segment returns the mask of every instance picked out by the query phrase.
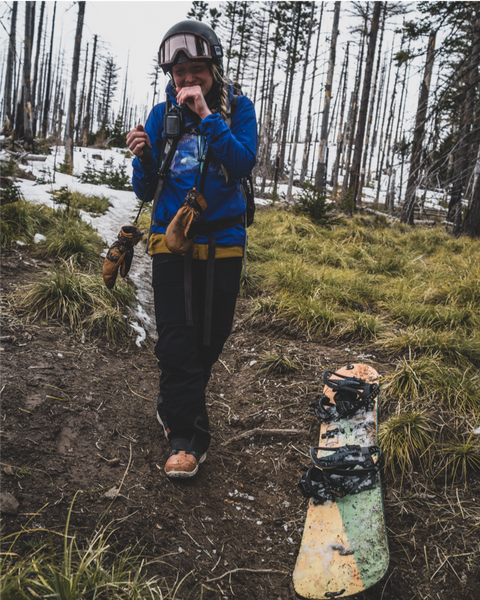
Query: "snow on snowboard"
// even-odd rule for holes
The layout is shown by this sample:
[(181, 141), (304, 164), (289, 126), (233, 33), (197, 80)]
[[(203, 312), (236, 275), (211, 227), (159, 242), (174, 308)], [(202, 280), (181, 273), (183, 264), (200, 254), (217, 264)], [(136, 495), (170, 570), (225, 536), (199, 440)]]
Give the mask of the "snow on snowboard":
[(337, 370), (325, 372), (323, 393), (313, 405), (315, 414), (321, 419), (319, 445), (310, 449), (313, 465), (300, 480), (299, 487), (303, 494), (310, 498), (301, 545), (293, 575), (295, 592), (303, 598), (317, 600), (346, 597), (362, 592), (378, 582), (386, 572), (389, 562), (389, 552), (384, 517), (382, 494), (379, 470), (381, 452), (377, 444), (378, 394), (378, 373), (374, 368), (363, 364), (354, 364)]

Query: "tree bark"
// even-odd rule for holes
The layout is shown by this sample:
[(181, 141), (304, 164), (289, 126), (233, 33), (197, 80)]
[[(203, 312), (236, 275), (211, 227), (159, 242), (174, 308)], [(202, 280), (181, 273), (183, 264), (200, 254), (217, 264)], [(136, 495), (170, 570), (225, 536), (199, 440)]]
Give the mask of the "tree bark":
[(387, 1), (383, 5), (382, 21), (381, 32), (378, 49), (378, 55), (374, 80), (373, 90), (371, 95), (365, 140), (365, 145), (363, 153), (363, 157), (358, 196), (361, 199), (365, 182), (366, 172), (366, 167), (370, 142), (370, 137), (373, 120), (373, 116), (375, 108), (375, 103), (377, 95), (377, 87), (381, 61), (381, 54), (382, 50), (385, 27), (387, 8)]
[(431, 33), (429, 39), (426, 58), (425, 69), (418, 102), (415, 126), (413, 138), (409, 176), (405, 200), (401, 216), (401, 222), (413, 225), (414, 221), (414, 210), (416, 198), (416, 193), (421, 163), (422, 151), (428, 102), (429, 90), (433, 68), (435, 44), (435, 33)]
[(67, 116), (65, 139), (65, 161), (70, 163), (73, 170), (73, 140), (75, 116), (76, 93), (77, 87), (80, 59), (80, 55), (82, 35), (86, 1), (81, 1), (79, 7), (75, 39), (70, 94)]
[(321, 195), (324, 195), (326, 191), (326, 152), (328, 132), (328, 125), (329, 111), (331, 99), (332, 87), (336, 53), (336, 46), (339, 30), (339, 24), (340, 8), (341, 2), (336, 1), (335, 4), (331, 40), (329, 62), (325, 91), (324, 110), (323, 109), (320, 143), (318, 154), (318, 158), (317, 169), (315, 177), (315, 185), (320, 191)]
[(321, 3), (320, 15), (319, 19), (317, 40), (313, 67), (312, 78), (308, 108), (306, 131), (301, 173), (300, 176), (300, 182), (303, 186), (307, 173), (310, 148), (312, 137), (312, 109), (314, 94), (314, 88), (316, 76), (319, 47), (321, 32), (321, 27), (323, 16), (324, 2)]
[(301, 3), (294, 3), (293, 11), (294, 19), (296, 19), (295, 28), (292, 28), (292, 34), (291, 41), (289, 45), (291, 49), (288, 53), (286, 71), (286, 77), (284, 97), (282, 102), (281, 123), (281, 141), (279, 153), (279, 171), (283, 174), (285, 166), (285, 156), (288, 131), (289, 114), (293, 87), (293, 83), (295, 71), (295, 63), (300, 32), (300, 26), (302, 7)]
[(36, 132), (36, 116), (38, 109), (36, 102), (36, 95), (38, 76), (38, 71), (39, 61), (41, 46), (41, 41), (45, 8), (45, 1), (42, 1), (41, 6), (40, 16), (37, 37), (36, 55), (35, 57), (33, 82), (31, 94), (33, 112), (35, 116), (33, 120), (33, 136)]
[(47, 74), (46, 85), (45, 100), (43, 109), (42, 132), (43, 139), (47, 137), (48, 122), (48, 118), (50, 107), (51, 85), (51, 79), (52, 81), (51, 73), (53, 50), (54, 32), (55, 24), (56, 6), (57, 2), (54, 2), (54, 6), (52, 22), (52, 26), (50, 46), (50, 51), (48, 61), (48, 69)]
[[(335, 161), (332, 173), (332, 188), (334, 197), (337, 194), (338, 180), (340, 161), (341, 156), (343, 152), (344, 139), (345, 135), (344, 128), (344, 117), (347, 94), (348, 71), (349, 53), (349, 46), (350, 42), (347, 42), (344, 63), (342, 69), (343, 81), (342, 98), (340, 112), (340, 120), (338, 128), (337, 141), (337, 149)], [(342, 75), (340, 81), (340, 87), (342, 84)]]
[(346, 151), (344, 157), (344, 175), (342, 185), (342, 197), (346, 197), (348, 188), (351, 162), (353, 147), (353, 140), (355, 136), (356, 125), (358, 110), (358, 101), (362, 70), (363, 60), (368, 23), (368, 12), (365, 12), (364, 27), (362, 35), (361, 48), (360, 54), (357, 60), (357, 69), (355, 81), (355, 86), (352, 95), (346, 131)]
[(4, 127), (5, 133), (9, 133), (13, 124), (14, 105), (12, 101), (13, 88), (16, 53), (16, 25), (18, 6), (18, 2), (13, 2), (11, 20), (8, 51), (7, 58), (7, 69), (5, 83), (5, 97), (4, 119), (5, 117)]
[(382, 6), (382, 2), (375, 1), (374, 6), (369, 37), (370, 37), (367, 53), (367, 57), (359, 116), (355, 141), (355, 146), (350, 176), (349, 188), (352, 194), (351, 203), (351, 207), (355, 212), (357, 204), (360, 199), (358, 195), (360, 184), (360, 171), (366, 125), (368, 107), (375, 54), (375, 50)]
[[(293, 143), (293, 151), (292, 155), (286, 199), (291, 201), (291, 196), (293, 183), (293, 179), (296, 159), (296, 154), (300, 130), (303, 94), (301, 94), (299, 100), (296, 120), (295, 135)], [(304, 65), (300, 90), (304, 90), (305, 85), (309, 54), (312, 34), (312, 30), (314, 18), (315, 4), (312, 3), (310, 20), (309, 24), (306, 49), (305, 52)]]
[[(32, 113), (31, 90), (31, 66), (32, 40), (31, 36), (32, 32), (32, 25), (34, 6), (34, 2), (27, 1), (25, 5), (25, 27), (24, 50), (23, 83), (23, 136), (25, 143), (25, 149), (28, 151), (33, 151), (33, 134)], [(18, 131), (20, 137), (22, 132)]]

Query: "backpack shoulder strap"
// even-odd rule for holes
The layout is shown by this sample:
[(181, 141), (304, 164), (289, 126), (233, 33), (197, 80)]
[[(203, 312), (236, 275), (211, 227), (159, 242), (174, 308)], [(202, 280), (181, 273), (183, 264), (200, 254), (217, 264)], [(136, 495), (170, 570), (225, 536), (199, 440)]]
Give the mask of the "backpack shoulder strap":
[(234, 95), (231, 102), (229, 107), (228, 108), (226, 118), (226, 123), (229, 128), (231, 127), (231, 122), (234, 115), (236, 111), (238, 104), (238, 95)]

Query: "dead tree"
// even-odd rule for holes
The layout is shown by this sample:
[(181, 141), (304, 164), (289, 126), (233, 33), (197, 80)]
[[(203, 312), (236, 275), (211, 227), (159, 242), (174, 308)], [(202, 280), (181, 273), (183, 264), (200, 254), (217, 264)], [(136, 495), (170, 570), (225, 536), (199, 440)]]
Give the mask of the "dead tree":
[(33, 120), (33, 136), (36, 132), (37, 110), (36, 96), (38, 77), (38, 70), (41, 47), (41, 43), (43, 24), (44, 15), (45, 9), (45, 1), (42, 1), (41, 6), (40, 16), (38, 28), (37, 33), (37, 39), (36, 54), (35, 58), (34, 67), (33, 83), (31, 93), (31, 97), (33, 108), (33, 112), (35, 116)]
[(321, 33), (321, 28), (324, 6), (324, 2), (321, 3), (320, 15), (319, 19), (317, 40), (313, 67), (312, 78), (308, 108), (304, 149), (300, 179), (300, 183), (303, 185), (307, 174), (309, 155), (312, 138), (312, 109), (314, 94), (315, 78), (316, 78), (319, 44)]
[(10, 29), (5, 83), (5, 94), (4, 98), (5, 102), (4, 109), (4, 127), (5, 133), (9, 132), (12, 126), (13, 122), (14, 104), (12, 103), (13, 85), (15, 77), (15, 67), (16, 51), (15, 47), (16, 43), (16, 23), (18, 7), (18, 3), (13, 1)]
[(377, 63), (375, 73), (373, 88), (371, 95), (368, 119), (367, 120), (367, 126), (365, 138), (365, 147), (363, 153), (362, 165), (358, 197), (361, 198), (365, 181), (366, 171), (366, 166), (370, 142), (370, 136), (373, 120), (373, 116), (377, 94), (377, 90), (380, 66), (386, 18), (387, 10), (387, 2), (385, 2), (383, 6), (381, 33), (379, 42)]
[(72, 72), (70, 91), (70, 95), (67, 114), (65, 138), (65, 161), (69, 163), (73, 170), (73, 140), (75, 117), (75, 112), (76, 94), (79, 70), (81, 43), (83, 27), (86, 1), (81, 1), (79, 7), (75, 39)]
[(88, 136), (91, 118), (90, 112), (92, 95), (93, 83), (95, 71), (95, 67), (96, 51), (98, 35), (95, 35), (94, 38), (93, 53), (91, 65), (89, 87), (87, 100), (84, 118), (83, 123), (83, 142), (82, 144), (85, 148), (88, 144)]
[[(293, 150), (286, 197), (287, 200), (291, 200), (291, 196), (296, 158), (296, 154), (300, 130), (302, 106), (302, 101), (303, 93), (299, 99), (295, 130), (295, 135), (293, 143)], [(305, 86), (306, 74), (308, 65), (308, 61), (312, 32), (314, 18), (315, 4), (312, 2), (311, 11), (311, 15), (310, 19), (305, 52), (304, 65), (302, 76), (302, 81), (300, 89), (303, 90)]]
[(340, 112), (340, 120), (338, 128), (337, 143), (337, 149), (335, 161), (332, 173), (332, 188), (334, 196), (337, 192), (340, 161), (341, 156), (343, 152), (344, 139), (345, 135), (344, 126), (344, 118), (347, 94), (348, 71), (349, 53), (349, 48), (350, 42), (347, 42), (347, 44), (344, 61), (342, 68), (342, 73), (340, 77), (340, 81), (339, 88), (342, 88), (342, 96)]
[(32, 23), (34, 16), (34, 3), (28, 0), (25, 5), (25, 26), (24, 49), (23, 84), (22, 98), (23, 110), (23, 136), (21, 129), (17, 132), (19, 137), (23, 137), (25, 143), (25, 149), (29, 151), (33, 151), (33, 134), (31, 90), (31, 65), (32, 43)]
[(368, 4), (364, 18), (364, 24), (360, 46), (361, 50), (357, 62), (357, 67), (354, 90), (351, 97), (350, 107), (348, 115), (346, 130), (346, 151), (343, 158), (344, 174), (342, 185), (342, 197), (346, 198), (347, 194), (351, 161), (353, 149), (353, 141), (355, 133), (358, 109), (358, 97), (360, 86), (365, 45), (365, 39), (367, 34), (368, 12)]
[(351, 190), (351, 209), (356, 210), (357, 203), (360, 199), (358, 195), (360, 184), (360, 171), (367, 117), (369, 99), (375, 54), (375, 50), (382, 6), (382, 2), (376, 1), (374, 6), (370, 31), (370, 38), (367, 53), (367, 57), (359, 115), (355, 140), (355, 146), (350, 175), (349, 190)]
[(318, 152), (318, 160), (315, 178), (315, 186), (320, 189), (321, 195), (324, 195), (326, 190), (326, 154), (328, 125), (329, 111), (331, 99), (333, 77), (334, 71), (336, 52), (336, 47), (339, 30), (339, 24), (340, 8), (341, 2), (336, 1), (335, 4), (330, 49), (329, 64), (325, 89), (324, 112), (323, 110), (320, 144)]
[(430, 85), (433, 68), (435, 44), (435, 33), (431, 33), (429, 37), (424, 74), (418, 101), (415, 126), (413, 138), (409, 176), (405, 200), (402, 211), (401, 218), (401, 222), (413, 225), (417, 186), (420, 172), (423, 143)]
[(52, 68), (53, 46), (54, 38), (55, 18), (56, 14), (56, 6), (57, 2), (54, 2), (53, 16), (52, 21), (52, 27), (50, 45), (50, 49), (48, 61), (48, 67), (46, 81), (46, 88), (44, 105), (43, 110), (42, 130), (42, 134), (43, 138), (47, 138), (48, 123), (48, 119), (50, 108), (51, 93), (52, 83), (52, 76), (51, 72)]

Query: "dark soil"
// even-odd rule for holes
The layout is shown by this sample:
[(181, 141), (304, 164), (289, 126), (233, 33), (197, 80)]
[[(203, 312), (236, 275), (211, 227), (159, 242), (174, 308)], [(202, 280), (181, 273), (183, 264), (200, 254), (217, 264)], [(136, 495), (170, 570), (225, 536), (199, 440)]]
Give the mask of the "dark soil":
[[(112, 522), (117, 549), (138, 542), (148, 556), (164, 556), (164, 575), (171, 581), (189, 574), (180, 598), (190, 598), (295, 599), (291, 577), (300, 543), (307, 503), (296, 489), (302, 466), (309, 464), (308, 448), (317, 442), (319, 425), (307, 409), (318, 393), (323, 370), (358, 360), (358, 354), (376, 355), (361, 359), (385, 375), (393, 368), (392, 357), (382, 356), (377, 349), (341, 344), (335, 348), (279, 324), (252, 322), (246, 318), (251, 300), (240, 299), (234, 329), (208, 388), (208, 404), (213, 436), (210, 452), (195, 479), (170, 482), (162, 471), (169, 449), (154, 415), (159, 376), (151, 342), (119, 348), (102, 339), (81, 340), (69, 334), (64, 325), (51, 321), (21, 322), (13, 311), (16, 289), (41, 276), (43, 264), (23, 250), (3, 253), (1, 293), (3, 301), (2, 334), (2, 491), (12, 494), (19, 502), (18, 514), (2, 514), (3, 534), (18, 531), (29, 522), (29, 530), (39, 530), (21, 537), (17, 552), (29, 537), (48, 539), (46, 529), (62, 532), (76, 492), (70, 531), (81, 538), (89, 535), (108, 507), (103, 523)], [(356, 598), (365, 600), (480, 599), (479, 516), (474, 511), (480, 497), (479, 480), (472, 480), (468, 490), (422, 484), (422, 476), (401, 491), (383, 474), (385, 509), (391, 556), (389, 572), (381, 582)], [(304, 369), (287, 375), (259, 372), (260, 358), (266, 351), (297, 356)], [(104, 493), (121, 485), (120, 493), (113, 502)]]

